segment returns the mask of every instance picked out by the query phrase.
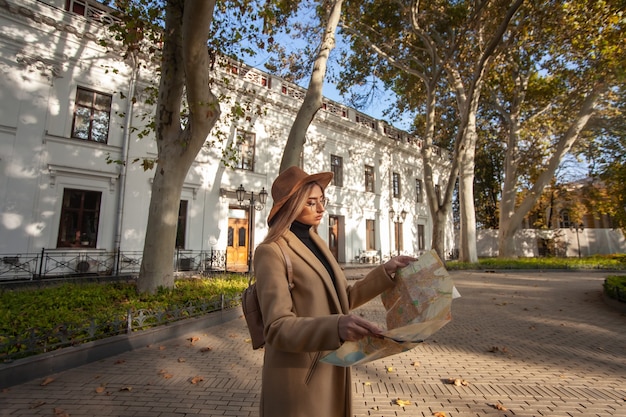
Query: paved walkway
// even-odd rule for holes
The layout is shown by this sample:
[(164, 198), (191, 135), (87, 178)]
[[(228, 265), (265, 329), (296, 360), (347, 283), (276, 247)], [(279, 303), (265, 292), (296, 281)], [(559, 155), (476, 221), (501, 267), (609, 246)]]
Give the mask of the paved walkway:
[[(491, 416), (569, 416), (626, 416), (626, 315), (604, 305), (601, 298), (601, 285), (606, 273), (549, 272), (500, 273), (452, 272), (462, 297), (453, 301), (453, 320), (425, 343), (411, 351), (353, 368), (354, 416), (432, 416), (439, 412), (448, 417)], [(248, 342), (244, 319), (239, 319), (156, 346), (150, 346), (0, 391), (0, 416), (61, 416), (82, 417), (105, 416), (137, 417), (224, 416), (256, 416), (259, 402), (262, 351), (253, 351)], [(376, 300), (358, 311), (369, 318), (380, 318), (384, 312)], [(458, 379), (462, 385), (447, 384), (448, 378)], [(397, 399), (407, 402), (398, 406)]]

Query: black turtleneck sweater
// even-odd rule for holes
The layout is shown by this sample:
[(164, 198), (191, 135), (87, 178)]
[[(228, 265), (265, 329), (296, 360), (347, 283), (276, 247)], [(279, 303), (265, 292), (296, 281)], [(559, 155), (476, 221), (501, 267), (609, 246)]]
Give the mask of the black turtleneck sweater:
[(319, 259), (326, 269), (331, 277), (334, 285), (335, 283), (335, 277), (330, 263), (318, 246), (313, 242), (310, 236), (310, 232), (311, 226), (301, 223), (297, 221), (294, 221), (291, 226), (290, 229), (315, 256)]

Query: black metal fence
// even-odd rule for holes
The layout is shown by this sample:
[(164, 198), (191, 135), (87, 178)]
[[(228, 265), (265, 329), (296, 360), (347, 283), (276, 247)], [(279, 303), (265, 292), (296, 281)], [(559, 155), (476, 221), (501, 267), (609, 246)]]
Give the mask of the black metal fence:
[[(69, 250), (65, 251), (54, 249), (42, 249), (40, 253), (28, 253), (6, 254), (0, 255), (0, 281), (18, 281), (51, 278), (85, 277), (92, 276), (116, 276), (137, 274), (140, 268), (143, 252), (137, 251)], [(227, 271), (227, 262), (226, 251), (221, 250), (195, 251), (180, 249), (175, 252), (172, 259), (175, 271), (198, 273), (204, 275)]]

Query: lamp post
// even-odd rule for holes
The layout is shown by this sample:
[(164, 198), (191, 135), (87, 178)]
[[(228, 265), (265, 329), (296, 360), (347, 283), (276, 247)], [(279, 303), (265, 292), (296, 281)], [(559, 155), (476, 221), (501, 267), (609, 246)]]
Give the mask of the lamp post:
[[(389, 216), (390, 220), (394, 223), (394, 228), (395, 240), (397, 255), (400, 256), (400, 248), (399, 244), (400, 236), (400, 228), (406, 218), (407, 212), (403, 209), (397, 216), (395, 211), (392, 206), (389, 211)], [(395, 215), (395, 220), (394, 218)]]
[(248, 203), (244, 203), (246, 196), (246, 191), (242, 184), (236, 189), (236, 196), (239, 203), (240, 207), (248, 207), (248, 236), (247, 259), (248, 273), (251, 273), (252, 247), (254, 240), (254, 210), (260, 211), (264, 208), (267, 200), (268, 193), (263, 186), (262, 190), (258, 194), (258, 200), (255, 200), (255, 195), (254, 191), (250, 192), (250, 196)]
[(584, 231), (584, 224), (582, 223), (578, 223), (575, 225), (570, 226), (571, 230), (576, 232), (577, 243), (578, 249), (578, 257), (581, 258), (581, 249), (580, 245), (579, 234), (580, 232)]

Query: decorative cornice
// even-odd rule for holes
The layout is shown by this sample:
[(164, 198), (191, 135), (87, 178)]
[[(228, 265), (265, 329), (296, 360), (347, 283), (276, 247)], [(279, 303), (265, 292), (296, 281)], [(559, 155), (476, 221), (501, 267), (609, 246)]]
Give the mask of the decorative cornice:
[(53, 60), (37, 56), (30, 56), (20, 53), (16, 55), (16, 62), (24, 69), (31, 72), (38, 71), (42, 76), (47, 77), (49, 81), (51, 81), (56, 78), (61, 78), (60, 74), (62, 73), (62, 64)]
[(10, 13), (18, 17), (21, 17), (29, 19), (37, 23), (46, 25), (52, 27), (57, 30), (75, 35), (78, 39), (86, 39), (94, 42), (98, 40), (97, 35), (86, 29), (94, 29), (90, 28), (80, 29), (70, 24), (61, 21), (50, 16), (43, 15), (32, 9), (22, 5), (17, 5), (4, 0), (0, 0), (0, 8), (6, 9)]

